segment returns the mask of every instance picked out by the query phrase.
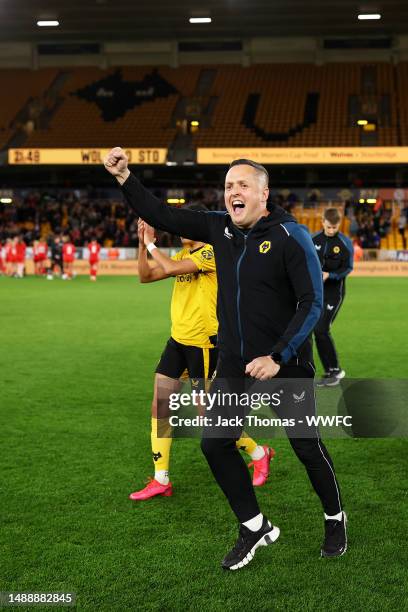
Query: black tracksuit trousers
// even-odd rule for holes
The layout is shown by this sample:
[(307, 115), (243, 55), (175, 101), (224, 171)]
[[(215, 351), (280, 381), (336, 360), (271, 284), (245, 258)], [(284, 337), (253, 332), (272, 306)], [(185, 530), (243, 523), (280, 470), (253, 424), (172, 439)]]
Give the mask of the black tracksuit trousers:
[[(227, 498), (239, 522), (245, 522), (260, 513), (258, 504), (247, 465), (236, 447), (235, 443), (242, 433), (242, 427), (238, 426), (234, 429), (228, 428), (223, 437), (223, 431), (212, 428), (204, 429), (201, 447), (217, 482)], [(290, 443), (295, 453), (304, 466), (313, 487), (319, 497), (326, 515), (334, 515), (341, 511), (342, 507), (341, 497), (332, 462), (327, 450), (321, 440), (317, 428), (311, 436), (309, 427), (307, 437), (300, 437), (305, 431), (301, 425), (294, 428), (286, 428)], [(280, 418), (303, 417), (307, 414), (315, 414), (315, 401), (313, 385), (313, 369), (308, 367), (283, 365), (277, 377), (273, 379), (279, 387), (285, 387), (285, 379), (291, 379), (287, 400), (282, 403), (281, 409), (273, 408)], [(231, 391), (242, 393), (250, 382), (249, 377), (245, 376), (245, 367), (242, 361), (221, 355), (217, 369), (217, 376), (210, 389), (211, 393)], [(213, 409), (211, 415), (213, 419), (217, 416), (237, 415), (240, 411), (237, 407), (230, 409), (216, 404)], [(296, 379), (299, 379), (300, 388), (296, 389)], [(241, 410), (241, 414), (248, 413), (249, 408)], [(298, 393), (292, 393), (295, 388)]]
[(319, 321), (314, 330), (316, 345), (319, 357), (326, 373), (331, 370), (340, 368), (339, 361), (333, 338), (330, 332), (330, 328), (336, 317), (342, 304), (344, 297), (344, 281), (337, 282), (329, 281), (325, 281), (331, 283), (324, 286), (324, 300), (322, 313)]

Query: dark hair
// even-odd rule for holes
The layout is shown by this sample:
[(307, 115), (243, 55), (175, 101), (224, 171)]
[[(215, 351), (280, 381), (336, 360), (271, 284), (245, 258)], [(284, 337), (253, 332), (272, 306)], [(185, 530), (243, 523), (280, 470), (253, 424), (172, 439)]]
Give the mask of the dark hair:
[(338, 209), (336, 208), (328, 208), (324, 211), (323, 216), (324, 220), (325, 220), (334, 225), (335, 225), (341, 221), (341, 215)]
[(254, 161), (248, 159), (242, 158), (241, 159), (233, 160), (230, 164), (229, 169), (235, 166), (242, 165), (248, 165), (252, 167), (258, 171), (260, 173), (264, 174), (265, 178), (266, 176), (267, 185), (269, 185), (269, 176), (268, 172), (264, 166)]

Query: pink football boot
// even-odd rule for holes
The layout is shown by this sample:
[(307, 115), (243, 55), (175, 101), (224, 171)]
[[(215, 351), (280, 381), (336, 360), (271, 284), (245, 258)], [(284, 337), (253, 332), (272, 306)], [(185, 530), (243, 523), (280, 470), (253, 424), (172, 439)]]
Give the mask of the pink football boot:
[(149, 478), (148, 484), (144, 488), (139, 491), (134, 492), (129, 495), (129, 499), (134, 500), (145, 500), (158, 495), (165, 496), (171, 496), (173, 492), (171, 481), (166, 485), (164, 485), (152, 478)]
[(250, 463), (249, 463), (248, 467), (254, 467), (253, 480), (253, 486), (263, 486), (266, 482), (269, 476), (270, 468), (270, 463), (275, 454), (274, 449), (269, 447), (265, 445), (263, 448), (265, 452), (264, 457), (258, 460), (254, 460)]

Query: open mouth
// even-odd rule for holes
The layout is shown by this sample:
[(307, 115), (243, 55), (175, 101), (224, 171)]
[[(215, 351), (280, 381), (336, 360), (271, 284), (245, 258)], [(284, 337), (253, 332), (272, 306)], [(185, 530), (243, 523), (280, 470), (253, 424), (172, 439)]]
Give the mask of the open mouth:
[(245, 208), (245, 204), (243, 201), (239, 200), (233, 200), (232, 203), (232, 208), (234, 213), (237, 213), (240, 209), (244, 209)]

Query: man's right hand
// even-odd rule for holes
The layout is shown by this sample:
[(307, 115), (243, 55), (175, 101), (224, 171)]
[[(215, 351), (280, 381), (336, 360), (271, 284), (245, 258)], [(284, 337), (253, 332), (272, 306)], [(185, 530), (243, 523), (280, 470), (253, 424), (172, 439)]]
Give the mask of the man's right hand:
[(128, 167), (128, 159), (124, 151), (121, 147), (114, 147), (108, 154), (104, 159), (104, 166), (111, 174), (117, 178), (118, 182), (122, 185), (126, 181), (130, 174)]

